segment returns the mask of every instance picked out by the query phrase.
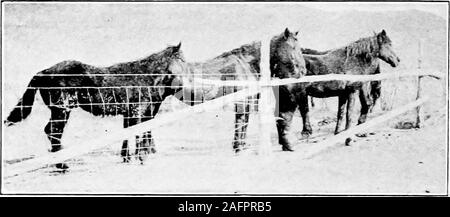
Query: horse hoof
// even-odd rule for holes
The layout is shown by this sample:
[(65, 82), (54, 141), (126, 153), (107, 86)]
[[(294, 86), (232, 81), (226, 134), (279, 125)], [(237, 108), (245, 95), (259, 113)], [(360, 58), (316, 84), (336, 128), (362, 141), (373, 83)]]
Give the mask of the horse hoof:
[(54, 145), (53, 147), (52, 145), (50, 152), (56, 152), (62, 149), (62, 146), (60, 145)]
[(246, 150), (246, 148), (242, 146), (240, 146), (232, 148), (234, 149), (235, 154), (239, 154)]
[(143, 164), (143, 163), (147, 158), (150, 153), (150, 151), (148, 150), (144, 151), (141, 151), (136, 155), (136, 159), (140, 161), (141, 164)]
[(64, 163), (58, 163), (56, 164), (55, 165), (55, 166), (57, 169), (66, 170), (70, 167), (66, 164)]
[(123, 158), (123, 163), (129, 163), (131, 159), (128, 157), (123, 157), (122, 160)]
[(345, 140), (345, 144), (346, 146), (350, 146), (350, 144), (352, 140), (350, 137)]
[(301, 136), (301, 138), (303, 139), (307, 139), (312, 135), (308, 133), (303, 133), (302, 131)]
[(243, 142), (235, 142), (233, 145), (233, 149), (236, 154), (244, 150), (245, 148), (245, 143)]
[(146, 158), (145, 156), (139, 156), (138, 159), (140, 163), (140, 165), (144, 165), (144, 160), (145, 162)]
[(301, 134), (303, 138), (307, 138), (311, 136), (312, 135), (312, 131), (308, 130), (303, 130), (301, 133)]
[(14, 122), (13, 122), (6, 120), (4, 121), (4, 125), (9, 127), (10, 126), (14, 125)]
[(287, 145), (283, 145), (282, 147), (282, 151), (288, 151), (292, 152), (295, 150), (291, 147), (293, 146)]

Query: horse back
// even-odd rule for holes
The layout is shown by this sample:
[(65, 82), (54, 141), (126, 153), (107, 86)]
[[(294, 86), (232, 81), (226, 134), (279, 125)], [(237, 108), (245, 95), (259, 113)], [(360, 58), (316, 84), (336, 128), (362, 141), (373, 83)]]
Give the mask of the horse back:
[[(188, 79), (191, 84), (197, 78), (228, 81), (232, 80), (255, 81), (259, 78), (259, 57), (253, 59), (247, 62), (239, 55), (234, 54), (230, 55), (222, 55), (202, 63), (188, 63), (189, 72)], [(188, 85), (190, 87), (183, 87), (183, 100), (194, 101), (194, 105), (207, 100), (211, 100), (237, 91), (242, 89), (242, 87), (223, 87), (207, 85)]]
[(92, 79), (89, 75), (88, 69), (89, 65), (77, 61), (71, 60), (67, 60), (56, 64), (53, 66), (38, 73), (37, 73), (35, 77), (39, 78), (39, 87), (47, 87), (55, 88), (62, 87), (60, 88), (69, 87), (73, 87), (94, 86)]

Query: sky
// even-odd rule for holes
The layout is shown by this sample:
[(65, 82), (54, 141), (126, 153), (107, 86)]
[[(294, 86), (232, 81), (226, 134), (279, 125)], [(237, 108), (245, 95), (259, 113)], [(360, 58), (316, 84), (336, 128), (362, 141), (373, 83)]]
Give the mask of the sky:
[[(7, 95), (14, 104), (33, 75), (37, 72), (64, 60), (72, 59), (99, 66), (104, 66), (137, 59), (158, 51), (169, 45), (174, 45), (182, 41), (182, 49), (187, 60), (191, 62), (203, 61), (244, 44), (256, 40), (263, 40), (260, 35), (282, 32), (286, 26), (297, 27), (302, 20), (290, 19), (307, 7), (328, 11), (368, 10), (373, 11), (402, 10), (416, 9), (435, 14), (447, 20), (447, 4), (443, 3), (325, 3), (286, 2), (256, 3), (263, 7), (253, 7), (252, 3), (181, 3), (144, 3), (49, 3), (16, 3), (3, 3), (2, 20), (3, 59), (2, 72), (6, 88), (15, 91)], [(279, 11), (283, 16), (266, 16), (259, 11), (272, 11), (270, 4), (284, 6)], [(298, 12), (288, 4), (300, 5)], [(290, 13), (283, 13), (283, 8), (292, 9)], [(351, 33), (359, 36), (361, 33)]]
[(415, 2), (411, 3), (389, 2), (384, 3), (380, 2), (362, 2), (358, 3), (354, 2), (349, 3), (341, 2), (323, 2), (321, 3), (309, 3), (305, 4), (305, 6), (323, 10), (328, 11), (346, 11), (351, 10), (374, 11), (393, 11), (410, 10), (412, 9), (419, 10), (435, 14), (447, 20), (448, 12), (448, 4), (444, 2), (433, 2), (421, 3)]

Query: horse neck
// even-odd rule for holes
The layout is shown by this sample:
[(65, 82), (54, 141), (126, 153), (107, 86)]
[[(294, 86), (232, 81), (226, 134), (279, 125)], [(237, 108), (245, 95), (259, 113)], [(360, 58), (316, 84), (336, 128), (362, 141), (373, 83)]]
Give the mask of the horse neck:
[[(216, 66), (213, 68), (220, 69), (231, 66), (233, 67), (233, 73), (236, 77), (236, 80), (240, 78), (245, 79), (252, 76), (256, 77), (255, 73), (252, 73), (259, 71), (256, 69), (252, 67), (251, 61), (245, 60), (245, 58), (241, 55), (231, 55), (229, 56), (220, 58), (216, 58), (211, 61), (210, 64)], [(217, 70), (218, 74), (219, 70)]]
[(345, 48), (341, 48), (337, 49), (331, 50), (327, 53), (322, 55), (311, 55), (323, 60), (323, 62), (326, 62), (340, 65), (344, 65), (346, 62), (347, 57)]

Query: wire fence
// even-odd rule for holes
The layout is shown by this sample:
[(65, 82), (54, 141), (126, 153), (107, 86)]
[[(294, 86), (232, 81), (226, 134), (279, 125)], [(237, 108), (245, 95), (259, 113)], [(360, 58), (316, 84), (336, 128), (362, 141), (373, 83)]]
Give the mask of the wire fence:
[[(381, 105), (382, 111), (390, 111), (374, 121), (370, 120), (366, 123), (336, 137), (331, 137), (313, 148), (305, 151), (305, 156), (311, 156), (358, 132), (393, 118), (424, 103), (428, 98), (413, 99), (406, 97), (405, 93), (416, 93), (407, 88), (417, 88), (411, 80), (423, 76), (440, 79), (445, 78), (445, 74), (425, 69), (369, 75), (330, 75), (308, 76), (297, 79), (270, 79), (268, 71), (268, 55), (261, 54), (261, 73), (257, 73), (237, 59), (225, 60), (215, 60), (211, 63), (201, 63), (191, 64), (190, 73), (182, 75), (184, 84), (146, 86), (140, 85), (121, 85), (120, 79), (125, 79), (149, 76), (166, 76), (162, 74), (101, 74), (96, 76), (83, 74), (38, 74), (37, 77), (94, 77), (98, 79), (118, 77), (117, 85), (100, 87), (87, 86), (59, 87), (51, 86), (27, 87), (31, 90), (43, 90), (48, 92), (50, 106), (66, 110), (75, 107), (85, 107), (84, 109), (101, 116), (116, 116), (125, 114), (123, 124), (126, 128), (116, 128), (107, 132), (85, 139), (75, 146), (66, 147), (60, 151), (30, 158), (8, 161), (4, 168), (7, 176), (13, 176), (64, 162), (80, 166), (88, 164), (108, 164), (119, 161), (118, 154), (124, 151), (140, 153), (139, 148), (154, 147), (164, 149), (163, 143), (202, 144), (197, 146), (182, 145), (172, 148), (170, 152), (179, 149), (177, 153), (192, 151), (211, 153), (231, 152), (232, 143), (246, 142), (249, 148), (261, 153), (270, 153), (270, 146), (277, 143), (272, 137), (273, 129), (267, 126), (275, 125), (271, 106), (274, 106), (272, 88), (283, 85), (337, 80), (353, 82), (364, 82), (378, 80), (383, 80)], [(58, 126), (68, 121), (69, 114), (63, 113), (63, 115), (53, 117), (49, 122), (49, 129), (57, 129), (47, 134), (50, 139), (61, 140), (63, 132)], [(161, 93), (167, 88), (178, 89), (168, 103)], [(168, 126), (169, 130), (162, 136), (149, 131), (157, 131)], [(65, 102), (53, 99), (55, 93), (60, 94)], [(234, 73), (220, 70), (228, 67), (233, 68)], [(84, 96), (87, 101), (81, 102), (78, 98)], [(32, 105), (22, 105), (22, 111)], [(125, 141), (129, 143), (125, 150), (123, 145)], [(441, 93), (445, 96), (445, 86)], [(404, 86), (399, 83), (413, 84)], [(189, 126), (196, 124), (197, 128)], [(193, 134), (198, 137), (189, 137)], [(177, 138), (174, 134), (180, 134)]]

